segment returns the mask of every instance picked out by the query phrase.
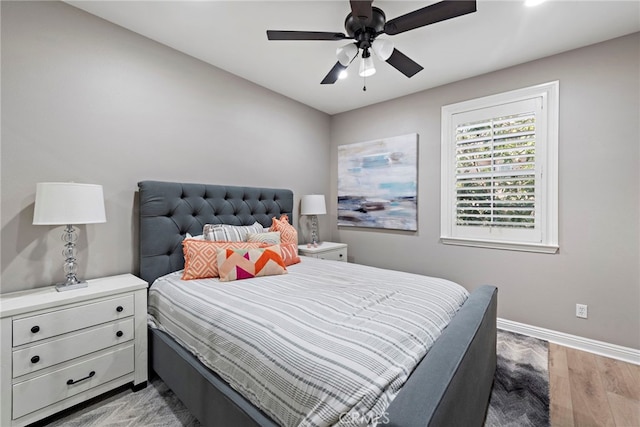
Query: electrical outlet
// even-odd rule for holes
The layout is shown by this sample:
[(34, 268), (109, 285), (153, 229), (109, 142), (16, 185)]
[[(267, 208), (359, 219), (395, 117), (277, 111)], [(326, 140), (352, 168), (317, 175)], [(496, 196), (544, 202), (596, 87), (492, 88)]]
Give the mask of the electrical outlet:
[(588, 316), (588, 306), (585, 304), (576, 304), (576, 317), (586, 319)]

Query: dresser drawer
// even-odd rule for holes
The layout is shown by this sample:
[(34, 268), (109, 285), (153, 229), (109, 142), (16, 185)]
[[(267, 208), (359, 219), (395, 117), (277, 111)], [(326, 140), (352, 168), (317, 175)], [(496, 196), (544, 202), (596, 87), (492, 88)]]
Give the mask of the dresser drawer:
[(13, 347), (55, 336), (133, 315), (134, 311), (134, 298), (132, 294), (99, 302), (55, 311), (39, 315), (13, 320)]
[(134, 368), (134, 347), (132, 343), (115, 349), (102, 355), (68, 367), (22, 382), (13, 385), (13, 412), (12, 417), (15, 419), (34, 411), (80, 393), (97, 386), (132, 372)]
[(310, 255), (316, 258), (327, 260), (343, 261), (347, 262), (347, 248), (342, 248), (344, 249), (339, 249), (331, 250), (323, 252), (320, 252), (316, 254)]
[(35, 345), (13, 352), (13, 377), (15, 378), (25, 374), (49, 367), (59, 363), (129, 341), (134, 338), (133, 317), (74, 333), (68, 334), (44, 343)]

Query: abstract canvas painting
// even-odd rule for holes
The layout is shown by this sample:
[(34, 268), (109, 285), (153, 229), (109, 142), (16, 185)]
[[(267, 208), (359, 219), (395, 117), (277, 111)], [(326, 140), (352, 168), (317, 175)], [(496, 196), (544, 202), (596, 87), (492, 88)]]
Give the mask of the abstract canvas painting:
[(418, 134), (405, 135), (339, 146), (338, 151), (338, 225), (417, 231), (417, 162)]

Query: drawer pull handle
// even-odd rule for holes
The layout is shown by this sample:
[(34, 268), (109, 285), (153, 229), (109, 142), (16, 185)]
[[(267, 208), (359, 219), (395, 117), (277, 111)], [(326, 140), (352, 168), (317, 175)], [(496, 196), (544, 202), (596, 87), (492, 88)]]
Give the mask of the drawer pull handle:
[(36, 325), (31, 328), (31, 332), (34, 333), (35, 333), (39, 332), (40, 328), (40, 327)]
[(117, 331), (116, 335), (117, 337), (121, 337), (123, 336), (123, 332), (121, 331)]
[(67, 382), (67, 385), (72, 385), (88, 379), (89, 379), (95, 375), (95, 371), (91, 371), (88, 376), (74, 381), (73, 379), (69, 379)]
[(118, 306), (116, 309), (117, 312), (121, 312), (125, 309), (121, 306)]
[(34, 364), (38, 362), (39, 362), (40, 358), (40, 357), (36, 355), (37, 356), (34, 356), (30, 359), (33, 364), (34, 362)]

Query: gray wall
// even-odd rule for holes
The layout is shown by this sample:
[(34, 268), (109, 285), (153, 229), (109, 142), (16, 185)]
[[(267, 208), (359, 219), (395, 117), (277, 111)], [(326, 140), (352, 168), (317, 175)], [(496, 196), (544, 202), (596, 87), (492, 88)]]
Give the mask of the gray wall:
[[(417, 132), (419, 137), (419, 231), (415, 233), (376, 232), (366, 229), (336, 228), (335, 215), (332, 219), (332, 238), (349, 244), (350, 261), (450, 278), (471, 290), (484, 282), (499, 286), (499, 316), (510, 320), (638, 349), (640, 345), (640, 212), (640, 104), (640, 33), (632, 35), (481, 76), (332, 117), (332, 207), (328, 210), (335, 212), (337, 146), (384, 137)], [(440, 121), (442, 105), (525, 87), (554, 80), (560, 80), (559, 189), (560, 204), (559, 223), (560, 253), (552, 255), (442, 245), (439, 241), (440, 217)], [(589, 304), (589, 319), (575, 318), (575, 303)]]
[(102, 184), (105, 191), (107, 223), (79, 227), (79, 252), (80, 276), (88, 278), (137, 271), (137, 255), (135, 197), (138, 181), (147, 179), (291, 188), (296, 195), (329, 192), (330, 116), (310, 108), (60, 2), (1, 2), (2, 44), (1, 246), (2, 292), (44, 286), (62, 279), (62, 227), (31, 225), (36, 182), (47, 181), (72, 181)]

